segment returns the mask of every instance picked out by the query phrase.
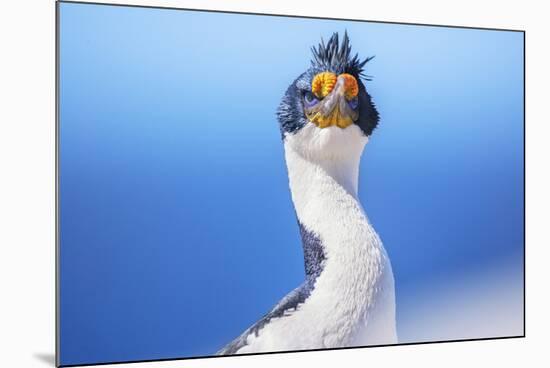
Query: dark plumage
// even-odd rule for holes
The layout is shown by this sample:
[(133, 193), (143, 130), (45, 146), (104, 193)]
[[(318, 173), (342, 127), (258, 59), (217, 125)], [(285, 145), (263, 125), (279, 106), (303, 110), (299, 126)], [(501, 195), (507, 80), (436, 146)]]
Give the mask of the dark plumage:
[(289, 293), (274, 306), (271, 311), (266, 314), (258, 321), (217, 353), (219, 355), (229, 355), (234, 354), (241, 348), (247, 345), (247, 337), (252, 334), (258, 336), (261, 329), (273, 319), (281, 317), (287, 313), (296, 310), (310, 295), (314, 287), (316, 280), (322, 272), (324, 264), (325, 256), (321, 242), (318, 236), (308, 230), (298, 221), (304, 250), (306, 280), (298, 287)]
[(317, 47), (312, 47), (313, 56), (310, 68), (298, 77), (288, 88), (277, 111), (277, 116), (280, 126), (282, 137), (286, 134), (292, 134), (309, 122), (304, 114), (303, 95), (311, 89), (311, 83), (315, 75), (325, 70), (336, 74), (349, 73), (357, 79), (359, 87), (358, 102), (359, 119), (354, 123), (359, 126), (365, 135), (370, 136), (378, 124), (379, 116), (370, 96), (361, 80), (371, 80), (369, 76), (364, 74), (364, 66), (374, 57), (369, 57), (361, 62), (357, 54), (351, 58), (351, 47), (347, 31), (339, 44), (338, 32), (332, 35), (327, 44), (322, 41)]
[(314, 45), (311, 49), (313, 54), (313, 58), (311, 61), (311, 65), (313, 68), (331, 71), (338, 74), (343, 73), (349, 73), (355, 76), (359, 76), (366, 80), (371, 80), (371, 78), (363, 73), (365, 64), (374, 58), (374, 56), (368, 57), (361, 62), (357, 53), (350, 59), (351, 51), (351, 47), (347, 33), (346, 31), (341, 45), (339, 45), (339, 40), (338, 33), (334, 33), (325, 47), (323, 39), (316, 49)]

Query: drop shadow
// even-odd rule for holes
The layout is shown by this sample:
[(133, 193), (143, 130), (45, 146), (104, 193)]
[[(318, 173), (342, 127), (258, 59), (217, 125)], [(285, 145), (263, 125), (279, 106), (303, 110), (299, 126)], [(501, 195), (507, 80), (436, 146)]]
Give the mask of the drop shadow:
[(55, 367), (55, 355), (50, 353), (36, 353), (32, 356), (38, 360), (52, 367)]

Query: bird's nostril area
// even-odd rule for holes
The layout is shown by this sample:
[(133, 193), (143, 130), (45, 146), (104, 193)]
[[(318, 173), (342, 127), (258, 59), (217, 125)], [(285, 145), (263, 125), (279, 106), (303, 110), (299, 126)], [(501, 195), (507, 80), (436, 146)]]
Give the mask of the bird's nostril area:
[(334, 92), (334, 94), (341, 95), (341, 96), (345, 95), (346, 87), (345, 83), (345, 79), (338, 77), (336, 84), (333, 90)]

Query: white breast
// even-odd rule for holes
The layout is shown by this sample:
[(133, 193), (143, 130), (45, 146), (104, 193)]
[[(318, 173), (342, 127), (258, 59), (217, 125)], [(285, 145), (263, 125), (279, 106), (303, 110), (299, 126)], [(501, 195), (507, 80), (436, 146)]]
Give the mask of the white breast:
[[(355, 134), (353, 127), (343, 130), (336, 128), (337, 139), (347, 139), (347, 150), (359, 150), (356, 163), (348, 163), (325, 161), (318, 164), (296, 151), (291, 138), (285, 141), (285, 151), (292, 197), (299, 220), (306, 229), (318, 235), (323, 245), (326, 260), (322, 271), (311, 294), (297, 310), (272, 320), (260, 332), (258, 336), (252, 335), (248, 337), (247, 344), (236, 353), (243, 353), (285, 350), (294, 350), (387, 344), (396, 343), (394, 282), (390, 262), (380, 239), (370, 224), (362, 207), (356, 198), (358, 161), (363, 147), (354, 148), (349, 145), (350, 140), (341, 134)], [(366, 141), (357, 143), (364, 145)], [(351, 157), (348, 151), (346, 157)]]

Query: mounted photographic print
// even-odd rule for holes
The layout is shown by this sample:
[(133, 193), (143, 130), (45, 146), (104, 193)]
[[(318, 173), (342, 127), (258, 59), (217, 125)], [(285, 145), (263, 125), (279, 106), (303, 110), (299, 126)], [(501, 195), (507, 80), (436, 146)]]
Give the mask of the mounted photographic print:
[(524, 337), (524, 31), (287, 16), (69, 2), (57, 2), (57, 366), (61, 366), (364, 347), (448, 341)]

